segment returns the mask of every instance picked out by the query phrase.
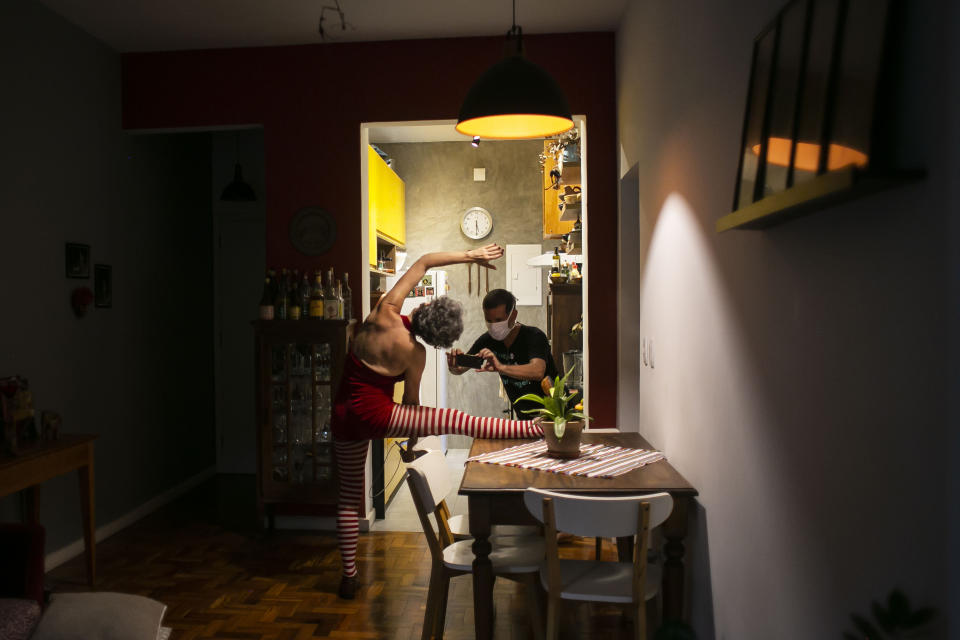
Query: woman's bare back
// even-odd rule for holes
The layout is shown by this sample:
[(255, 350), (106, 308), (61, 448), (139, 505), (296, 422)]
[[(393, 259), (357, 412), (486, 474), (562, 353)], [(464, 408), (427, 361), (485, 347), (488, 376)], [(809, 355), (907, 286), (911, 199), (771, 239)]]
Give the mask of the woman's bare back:
[(399, 314), (390, 305), (378, 305), (355, 331), (352, 344), (352, 351), (362, 362), (375, 372), (389, 376), (398, 376), (404, 373), (414, 361), (414, 356), (418, 349), (422, 348), (404, 324)]

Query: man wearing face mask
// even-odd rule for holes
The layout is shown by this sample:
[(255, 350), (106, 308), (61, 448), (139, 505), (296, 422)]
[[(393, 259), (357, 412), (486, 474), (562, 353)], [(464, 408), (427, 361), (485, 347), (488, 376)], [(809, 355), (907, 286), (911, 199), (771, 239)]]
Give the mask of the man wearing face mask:
[[(482, 305), (488, 331), (477, 339), (469, 350), (470, 354), (477, 355), (484, 359), (483, 367), (479, 371), (498, 372), (513, 408), (519, 417), (528, 417), (523, 411), (539, 408), (535, 402), (527, 401), (514, 405), (516, 399), (528, 393), (542, 394), (541, 381), (545, 376), (553, 380), (558, 374), (546, 335), (538, 328), (520, 324), (517, 320), (516, 300), (512, 293), (503, 289), (495, 289), (485, 295)], [(453, 348), (447, 355), (449, 372), (460, 376), (471, 368), (457, 366), (455, 362), (456, 355), (464, 352)]]

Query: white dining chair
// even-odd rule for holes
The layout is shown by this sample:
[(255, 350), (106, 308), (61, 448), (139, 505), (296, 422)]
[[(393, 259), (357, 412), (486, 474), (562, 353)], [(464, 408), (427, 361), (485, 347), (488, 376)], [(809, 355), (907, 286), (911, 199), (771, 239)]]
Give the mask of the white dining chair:
[[(562, 600), (615, 603), (624, 605), (634, 614), (635, 640), (644, 640), (646, 636), (646, 601), (657, 595), (661, 580), (660, 566), (647, 564), (650, 531), (665, 521), (672, 511), (673, 498), (667, 493), (622, 497), (607, 497), (566, 494), (528, 487), (524, 495), (524, 502), (530, 513), (545, 525), (546, 559), (540, 573), (542, 583), (548, 594), (546, 640), (557, 640)], [(632, 563), (586, 560), (559, 559), (556, 541), (557, 530), (585, 537), (635, 537)]]
[[(444, 456), (440, 451), (430, 451), (408, 465), (408, 484), (431, 554), (431, 572), (428, 595), (421, 639), (443, 638), (449, 580), (453, 577), (471, 573), (474, 556), (472, 549), (473, 540), (454, 540), (445, 513), (440, 507), (440, 502), (448, 491), (449, 477)], [(493, 548), (489, 556), (495, 575), (524, 583), (528, 588), (534, 634), (538, 640), (542, 639), (542, 614), (540, 585), (538, 577), (544, 557), (544, 539), (539, 537), (523, 537), (509, 538), (493, 537), (490, 541)], [(435, 515), (437, 526), (436, 531), (428, 514)]]
[[(469, 531), (469, 514), (451, 514), (445, 499), (453, 488), (450, 478), (449, 468), (446, 468), (446, 485), (439, 476), (444, 475), (439, 469), (435, 470), (434, 486), (438, 487), (438, 491), (446, 486), (446, 491), (441, 495), (435, 495), (436, 502), (444, 512), (449, 528), (454, 540), (463, 540), (472, 538)], [(508, 537), (541, 536), (540, 526), (532, 525), (494, 525), (491, 530), (491, 536), (503, 538)], [(432, 435), (418, 440), (412, 450), (417, 451), (438, 451), (442, 453), (442, 442), (438, 436)]]

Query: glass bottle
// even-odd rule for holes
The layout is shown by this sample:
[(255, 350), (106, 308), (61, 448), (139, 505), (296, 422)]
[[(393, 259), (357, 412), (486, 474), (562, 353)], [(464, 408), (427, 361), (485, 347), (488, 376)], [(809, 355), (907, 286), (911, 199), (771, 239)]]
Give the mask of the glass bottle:
[(278, 286), (276, 273), (275, 269), (271, 268), (268, 271), (267, 276), (270, 280), (270, 298), (271, 302), (275, 301), (277, 294), (278, 290)]
[(289, 300), (288, 312), (290, 320), (298, 320), (302, 318), (302, 313), (301, 298), (298, 291), (299, 277), (299, 271), (295, 269), (290, 279), (287, 287)]
[(332, 267), (328, 271), (327, 275), (326, 286), (324, 291), (323, 300), (324, 309), (323, 316), (326, 319), (337, 319), (339, 314), (339, 306), (340, 302), (337, 297), (334, 285), (334, 271)]
[(352, 320), (352, 292), (349, 283), (349, 274), (344, 272), (343, 281), (343, 290), (342, 292), (344, 312), (342, 317), (346, 320)]
[(344, 319), (344, 301), (342, 289), (342, 282), (338, 279), (337, 281), (336, 288), (335, 288), (338, 301), (338, 310), (337, 319)]
[(552, 259), (553, 269), (552, 267), (552, 272), (560, 272), (560, 262), (559, 247), (555, 247), (554, 252)]
[(320, 270), (317, 270), (313, 287), (311, 291), (309, 305), (309, 317), (314, 318), (324, 318), (324, 300), (321, 276)]
[(274, 310), (273, 299), (271, 295), (271, 281), (268, 275), (264, 281), (264, 286), (259, 305), (259, 318), (262, 320), (274, 320)]
[(311, 292), (310, 280), (306, 271), (305, 271), (299, 283), (298, 295), (300, 299), (301, 309), (301, 314), (302, 318), (307, 318), (309, 315)]
[(282, 269), (280, 279), (278, 283), (276, 296), (274, 300), (275, 316), (277, 320), (287, 320), (289, 317), (289, 297), (287, 289), (287, 283), (288, 275), (286, 269)]

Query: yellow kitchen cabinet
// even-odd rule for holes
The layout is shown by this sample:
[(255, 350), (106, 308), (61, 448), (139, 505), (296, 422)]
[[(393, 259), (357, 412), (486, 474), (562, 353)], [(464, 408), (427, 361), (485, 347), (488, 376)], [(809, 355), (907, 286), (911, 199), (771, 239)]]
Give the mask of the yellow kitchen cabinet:
[(370, 235), (368, 239), (370, 246), (370, 264), (375, 267), (377, 258), (376, 251), (376, 239), (377, 235), (399, 246), (405, 246), (405, 184), (372, 147), (368, 146), (368, 190)]
[(545, 160), (543, 168), (543, 238), (559, 238), (573, 230), (576, 220), (564, 221), (560, 219), (562, 213), (559, 206), (564, 186), (580, 186), (580, 174), (579, 165), (563, 167), (563, 175), (558, 188), (554, 188), (554, 180), (549, 173), (556, 167), (555, 159), (550, 153), (549, 148), (553, 141), (548, 139), (544, 143), (544, 152)]

